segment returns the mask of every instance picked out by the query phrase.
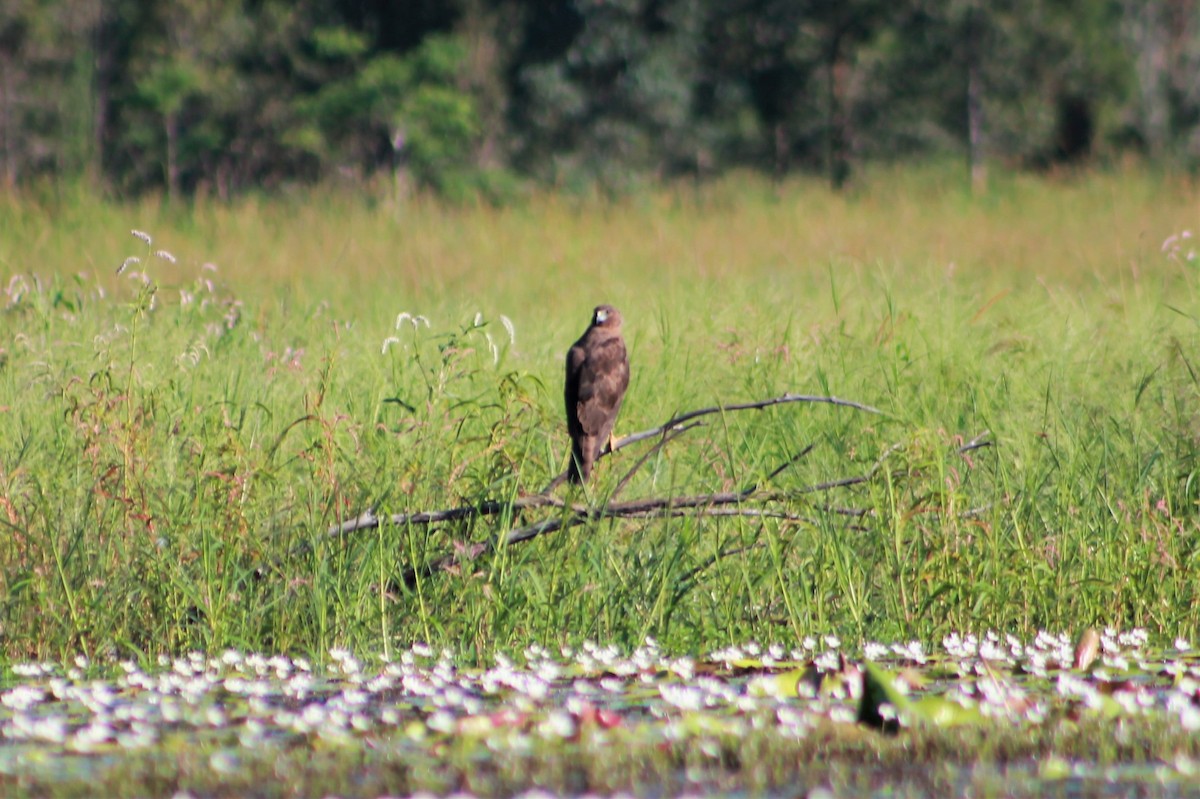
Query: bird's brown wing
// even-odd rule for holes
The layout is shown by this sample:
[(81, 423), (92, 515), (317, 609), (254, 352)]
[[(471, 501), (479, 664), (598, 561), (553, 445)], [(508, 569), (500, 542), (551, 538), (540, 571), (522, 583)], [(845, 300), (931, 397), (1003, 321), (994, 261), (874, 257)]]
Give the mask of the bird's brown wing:
[(583, 380), (587, 358), (585, 343), (586, 335), (568, 351), (566, 362), (566, 377), (564, 391), (568, 432), (572, 446), (572, 456), (568, 471), (569, 481), (577, 483), (586, 481), (590, 475), (595, 448), (590, 439), (583, 431), (579, 416), (581, 384)]
[(578, 409), (582, 371), (587, 358), (585, 349), (582, 340), (571, 347), (567, 354), (566, 363), (566, 376), (564, 392), (568, 429), (570, 435), (574, 437), (581, 431)]
[(607, 440), (612, 430), (629, 382), (629, 370), (625, 345), (619, 334), (601, 338), (588, 342), (587, 357), (580, 373), (576, 411), (582, 431), (598, 440), (597, 451)]

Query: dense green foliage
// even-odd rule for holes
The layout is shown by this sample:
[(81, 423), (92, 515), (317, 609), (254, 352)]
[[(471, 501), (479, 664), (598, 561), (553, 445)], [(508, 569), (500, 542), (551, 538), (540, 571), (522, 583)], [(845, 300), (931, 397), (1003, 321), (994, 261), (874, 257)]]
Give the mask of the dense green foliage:
[[(372, 650), (415, 639), (452, 643), (469, 658), (504, 646), (595, 639), (631, 646), (651, 634), (675, 650), (834, 631), (851, 639), (934, 638), (950, 630), (1144, 626), (1157, 636), (1197, 634), (1197, 321), (1200, 317), (1191, 239), (1166, 237), (1196, 226), (1194, 189), (1133, 174), (1053, 185), (1006, 179), (975, 200), (954, 189), (951, 172), (874, 176), (875, 191), (842, 197), (803, 182), (777, 190), (750, 181), (582, 207), (549, 197), (509, 211), (412, 203), (403, 218), (332, 196), (297, 205), (200, 206), (185, 215), (157, 205), (99, 205), (83, 199), (5, 205), (10, 233), (0, 243), (6, 278), (0, 336), (0, 639), (8, 657), (240, 648), (320, 653), (337, 644)], [(788, 406), (709, 419), (643, 465), (621, 498), (733, 490), (756, 482), (811, 443), (813, 451), (769, 483), (804, 520), (704, 515), (604, 521), (543, 537), (405, 586), (395, 584), (403, 570), (539, 517), (539, 513), (366, 531), (331, 542), (324, 530), (372, 505), (382, 512), (431, 510), (537, 493), (564, 464), (561, 358), (599, 300), (616, 303), (625, 316), (634, 376), (617, 432), (648, 429), (682, 410), (799, 392), (854, 398), (885, 411), (880, 417), (827, 406)], [(604, 461), (586, 502), (600, 503), (644, 450), (630, 449)], [(871, 478), (847, 489), (802, 493), (803, 487), (856, 474)], [(957, 447), (986, 430), (994, 446), (962, 454)], [(152, 243), (128, 235), (131, 226), (153, 233)]]
[(1200, 61), (1200, 5), (1193, 0), (842, 0), (412, 0), (396, 3), (292, 0), (6, 0), (0, 4), (0, 178), (8, 187), (46, 176), (90, 179), (118, 191), (231, 196), (249, 190), (335, 180), (403, 196), (417, 183), (451, 196), (512, 197), (520, 176), (562, 187), (628, 188), (629, 184), (676, 175), (706, 176), (745, 166), (776, 175), (807, 168), (841, 186), (863, 162), (918, 154), (965, 155), (979, 183), (989, 163), (1043, 166), (1137, 153), (1165, 166), (1194, 165), (1200, 157), (1200, 95), (1195, 78)]

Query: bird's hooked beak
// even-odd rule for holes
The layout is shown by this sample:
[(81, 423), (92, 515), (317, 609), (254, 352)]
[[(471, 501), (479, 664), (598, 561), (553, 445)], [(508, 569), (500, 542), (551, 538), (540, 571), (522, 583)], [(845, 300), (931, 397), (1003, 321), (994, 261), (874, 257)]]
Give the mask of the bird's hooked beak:
[(596, 308), (594, 316), (594, 324), (600, 325), (607, 320), (609, 314), (607, 310), (603, 308)]

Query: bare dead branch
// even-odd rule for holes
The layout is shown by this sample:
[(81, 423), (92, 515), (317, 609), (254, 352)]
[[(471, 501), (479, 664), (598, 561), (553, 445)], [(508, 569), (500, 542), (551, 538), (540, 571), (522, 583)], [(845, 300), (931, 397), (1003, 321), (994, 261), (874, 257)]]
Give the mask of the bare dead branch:
[[(504, 512), (549, 507), (567, 507), (563, 500), (544, 494), (533, 494), (508, 501), (490, 500), (474, 505), (466, 505), (442, 510), (394, 514), (387, 518), (388, 524), (392, 526), (425, 525), (454, 521), (480, 516), (498, 515)], [(326, 538), (336, 538), (352, 532), (379, 527), (381, 520), (371, 508), (359, 516), (331, 527), (326, 532)]]
[[(469, 551), (444, 555), (422, 565), (410, 564), (402, 573), (402, 580), (411, 586), (417, 575), (452, 569), (466, 562), (506, 547), (592, 521), (613, 518), (656, 518), (694, 516), (758, 518), (815, 524), (815, 519), (786, 509), (786, 503), (800, 501), (807, 494), (858, 485), (873, 480), (891, 455), (904, 447), (897, 442), (882, 453), (866, 473), (787, 491), (764, 492), (761, 488), (814, 449), (810, 444), (755, 483), (741, 490), (675, 497), (652, 497), (618, 502), (616, 498), (637, 472), (667, 444), (703, 422), (695, 421), (704, 416), (747, 410), (759, 410), (786, 403), (807, 402), (833, 404), (879, 415), (882, 411), (863, 404), (838, 398), (790, 393), (766, 400), (708, 407), (676, 415), (662, 425), (620, 438), (600, 454), (606, 455), (636, 443), (656, 437), (660, 440), (630, 467), (601, 507), (566, 502), (549, 493), (566, 480), (566, 472), (558, 476), (542, 493), (505, 500), (490, 500), (441, 510), (399, 513), (381, 519), (373, 508), (327, 529), (325, 537), (334, 539), (384, 524), (403, 526), (435, 524), (508, 513), (517, 518), (525, 510), (556, 508), (562, 513), (532, 523), (512, 527), (472, 546)], [(813, 506), (820, 511), (859, 519), (869, 514), (870, 510), (823, 505)], [(991, 445), (986, 430), (957, 449), (960, 454)]]
[[(721, 492), (680, 497), (651, 498), (621, 502), (611, 502), (599, 508), (558, 505), (569, 510), (571, 515), (550, 518), (528, 525), (516, 528), (490, 539), (473, 553), (472, 557), (493, 552), (501, 545), (510, 546), (530, 540), (536, 537), (590, 521), (606, 518), (657, 518), (701, 515), (715, 517), (738, 516), (752, 518), (766, 518), (809, 523), (816, 523), (811, 517), (774, 509), (731, 507), (752, 498), (768, 501), (781, 499), (788, 495), (778, 494), (755, 496), (759, 491), (759, 482), (736, 492)], [(427, 564), (420, 573), (429, 574), (451, 568), (461, 563), (463, 559), (457, 555), (447, 555)], [(772, 479), (809, 453), (815, 447), (811, 444), (770, 473), (764, 482)], [(402, 574), (402, 581), (407, 585), (412, 586), (418, 572), (417, 567), (410, 565)]]
[(712, 406), (680, 414), (657, 427), (622, 437), (613, 444), (610, 451), (606, 449), (602, 455), (616, 451), (645, 439), (652, 438), (689, 421), (703, 416), (744, 410), (763, 409), (781, 404), (803, 402), (829, 404), (852, 408), (869, 413), (884, 414), (879, 409), (860, 403), (829, 396), (804, 395), (788, 393), (774, 398), (751, 402)]
[[(409, 563), (400, 574), (401, 581), (411, 587), (419, 576), (453, 570), (479, 558), (538, 537), (604, 519), (645, 519), (689, 517), (734, 517), (816, 525), (820, 520), (796, 511), (796, 504), (817, 514), (835, 514), (847, 518), (843, 529), (866, 529), (849, 522), (875, 514), (871, 508), (846, 507), (813, 499), (812, 494), (869, 483), (885, 468), (890, 457), (905, 447), (904, 442), (888, 446), (863, 474), (785, 490), (766, 490), (765, 486), (813, 450), (814, 445), (808, 445), (760, 479), (742, 489), (674, 497), (650, 497), (617, 502), (617, 498), (640, 469), (672, 441), (705, 422), (697, 420), (705, 416), (799, 402), (826, 403), (878, 414), (882, 412), (872, 407), (834, 397), (787, 394), (767, 400), (709, 407), (677, 415), (660, 426), (620, 438), (602, 452), (602, 456), (656, 436), (659, 440), (632, 465), (600, 506), (573, 502), (553, 496), (550, 491), (566, 479), (566, 471), (540, 493), (503, 500), (488, 499), (477, 503), (436, 510), (378, 515), (375, 506), (326, 529), (323, 539), (340, 539), (361, 530), (377, 529), (380, 525), (403, 527), (449, 523), (497, 515), (513, 520), (510, 526), (484, 539), (421, 563)], [(993, 445), (989, 431), (984, 431), (954, 449), (960, 455)], [(552, 516), (528, 523), (521, 523), (524, 511), (553, 510)], [(909, 469), (892, 469), (887, 473), (898, 479), (913, 472)], [(987, 511), (988, 506), (967, 511), (959, 515), (972, 518)], [(290, 556), (312, 551), (314, 541), (293, 550)], [(265, 575), (272, 565), (266, 565), (253, 571), (256, 579)], [(730, 556), (744, 549), (725, 549), (720, 556)], [(283, 555), (272, 562), (277, 569), (285, 559)], [(308, 420), (302, 418), (289, 426), (289, 430)], [(711, 557), (695, 574), (715, 562)]]
[(989, 430), (985, 430), (959, 447), (956, 451), (960, 454), (964, 454), (973, 450), (993, 446), (993, 442), (985, 439), (991, 434)]
[(771, 519), (816, 524), (814, 518), (784, 511), (759, 508), (727, 507), (731, 503), (737, 502), (742, 492), (685, 497), (678, 506), (670, 506), (668, 499), (615, 504), (585, 512), (574, 512), (566, 517), (554, 517), (513, 529), (492, 538), (471, 550), (467, 557), (457, 554), (449, 554), (436, 559), (420, 569), (411, 565), (402, 572), (401, 579), (406, 586), (413, 586), (418, 572), (426, 576), (441, 571), (449, 570), (463, 563), (494, 552), (501, 546), (510, 546), (525, 542), (537, 537), (603, 518), (660, 518), (693, 516)]
[[(805, 395), (789, 393), (780, 396), (764, 400), (706, 407), (677, 415), (657, 427), (631, 434), (609, 443), (601, 452), (599, 457), (603, 458), (623, 448), (677, 429), (688, 422), (704, 416), (746, 410), (760, 410), (777, 405), (802, 402), (828, 404), (856, 409), (864, 412), (883, 415), (883, 411), (864, 404), (831, 396)], [(548, 493), (567, 480), (568, 469), (554, 478), (542, 493)], [(681, 428), (681, 432), (699, 425), (694, 424)]]
[(814, 484), (802, 489), (802, 493), (808, 493), (824, 491), (856, 485), (867, 482), (871, 479), (869, 475), (860, 475)]

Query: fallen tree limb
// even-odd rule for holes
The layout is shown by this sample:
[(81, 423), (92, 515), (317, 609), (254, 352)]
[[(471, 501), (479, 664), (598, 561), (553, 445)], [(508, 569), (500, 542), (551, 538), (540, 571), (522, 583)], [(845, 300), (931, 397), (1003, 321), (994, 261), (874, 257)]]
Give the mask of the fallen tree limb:
[[(743, 410), (762, 409), (781, 404), (801, 402), (823, 403), (849, 407), (869, 413), (882, 414), (879, 410), (864, 404), (832, 397), (790, 394), (759, 401), (707, 407), (677, 415), (659, 426), (623, 437), (601, 453), (603, 457), (633, 444), (658, 436), (664, 436), (663, 441), (641, 458), (623, 478), (614, 491), (616, 495), (623, 489), (636, 471), (665, 444), (699, 424), (686, 424), (702, 416)], [(495, 515), (506, 511), (550, 507), (564, 507), (563, 501), (551, 496), (549, 492), (565, 482), (567, 472), (563, 471), (540, 493), (517, 498), (509, 502), (491, 500), (475, 505), (467, 505), (436, 511), (393, 514), (387, 521), (393, 526), (422, 525), (460, 520), (480, 516)], [(372, 507), (357, 516), (331, 526), (326, 532), (326, 537), (335, 539), (356, 531), (374, 529), (382, 522)], [(292, 554), (302, 554), (312, 548), (306, 544)]]
[[(425, 525), (461, 520), (479, 516), (497, 515), (506, 511), (552, 507), (567, 507), (562, 499), (543, 493), (516, 498), (510, 501), (488, 500), (476, 505), (466, 505), (440, 510), (393, 514), (386, 519), (390, 526)], [(382, 521), (372, 508), (354, 518), (330, 527), (325, 534), (327, 538), (337, 538), (356, 531), (374, 529), (380, 525)]]
[[(761, 410), (777, 405), (803, 402), (826, 404), (851, 408), (873, 414), (883, 414), (884, 412), (871, 406), (837, 397), (787, 393), (773, 398), (749, 402), (710, 406), (680, 414), (655, 427), (621, 437), (605, 446), (598, 457), (603, 458), (631, 445), (656, 437), (670, 435), (659, 443), (659, 447), (679, 434), (700, 425), (701, 423), (686, 424), (704, 416), (747, 410)], [(542, 492), (546, 494), (566, 482), (569, 469), (556, 476)], [(629, 474), (618, 487), (618, 493), (630, 476)], [(642, 464), (640, 460), (631, 472)], [(648, 458), (652, 452), (643, 457)]]
[[(476, 546), (470, 554), (472, 558), (491, 553), (501, 546), (510, 546), (587, 522), (607, 518), (637, 518), (691, 515), (730, 516), (783, 519), (789, 521), (816, 523), (811, 517), (772, 509), (732, 507), (752, 499), (758, 502), (785, 502), (802, 498), (806, 494), (865, 483), (875, 476), (889, 457), (903, 447), (896, 443), (883, 452), (864, 475), (832, 481), (785, 492), (759, 493), (760, 483), (756, 483), (741, 491), (705, 494), (680, 497), (650, 498), (621, 502), (612, 502), (597, 508), (585, 508), (578, 505), (569, 506), (570, 516), (555, 517), (513, 529)], [(404, 585), (411, 586), (419, 573), (427, 575), (453, 568), (463, 562), (460, 555), (446, 555), (419, 568), (412, 564), (401, 574)], [(991, 433), (985, 431), (955, 449), (959, 455), (993, 445), (986, 437)], [(762, 482), (768, 482), (810, 452), (814, 445), (810, 445), (770, 473)], [(839, 515), (860, 518), (871, 513), (866, 509), (831, 507), (827, 505), (822, 509)], [(969, 514), (977, 514), (982, 509), (973, 509)], [(634, 468), (634, 472), (644, 462), (644, 458)]]
[[(444, 555), (422, 564), (410, 564), (402, 571), (402, 581), (409, 586), (419, 576), (452, 569), (465, 561), (547, 534), (605, 518), (657, 518), (696, 515), (740, 517), (814, 523), (810, 517), (766, 505), (799, 501), (807, 494), (854, 486), (871, 481), (892, 454), (903, 448), (899, 443), (884, 451), (865, 474), (833, 480), (783, 492), (761, 492), (761, 485), (770, 481), (813, 449), (811, 444), (756, 483), (742, 490), (676, 497), (654, 497), (624, 501), (614, 501), (636, 473), (667, 444), (703, 422), (695, 421), (701, 417), (747, 410), (759, 410), (782, 404), (804, 402), (832, 404), (879, 415), (883, 412), (868, 405), (838, 398), (790, 393), (764, 400), (708, 407), (676, 415), (659, 426), (622, 437), (601, 453), (602, 457), (639, 442), (658, 437), (659, 442), (639, 458), (617, 484), (604, 505), (596, 506), (567, 502), (549, 493), (567, 479), (565, 471), (540, 493), (503, 500), (491, 500), (439, 510), (399, 513), (380, 518), (373, 508), (327, 529), (325, 539), (338, 539), (358, 531), (378, 528), (382, 524), (399, 527), (454, 522), (485, 516), (508, 514), (515, 518), (526, 510), (557, 509), (560, 514), (503, 531), (458, 553)], [(986, 431), (957, 447), (959, 455), (991, 445)], [(849, 517), (865, 517), (869, 509), (823, 506), (823, 510)], [(307, 543), (291, 553), (302, 554), (313, 547)], [(755, 507), (743, 507), (752, 500)]]
[(788, 393), (778, 397), (757, 401), (707, 407), (681, 414), (654, 428), (624, 436), (613, 443), (611, 449), (606, 449), (601, 455), (609, 454), (640, 441), (652, 438), (692, 420), (704, 416), (744, 410), (765, 409), (776, 405), (801, 402), (830, 404), (854, 409), (869, 413), (883, 415), (883, 411), (861, 403), (830, 396), (805, 395)]
[[(793, 495), (792, 492), (755, 496), (758, 489), (756, 485), (742, 491), (713, 493), (679, 497), (651, 498), (612, 503), (594, 508), (572, 508), (569, 515), (554, 517), (513, 529), (490, 539), (469, 552), (472, 559), (495, 551), (502, 546), (510, 546), (591, 521), (609, 518), (659, 518), (700, 515), (733, 517), (770, 518), (810, 523), (815, 521), (810, 517), (773, 509), (729, 507), (753, 499), (760, 501), (777, 501)], [(401, 575), (405, 585), (412, 585), (418, 572), (428, 574), (446, 570), (460, 564), (463, 559), (459, 554), (442, 556), (420, 568), (410, 565)], [(791, 458), (781, 469), (791, 465), (798, 458)]]

